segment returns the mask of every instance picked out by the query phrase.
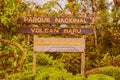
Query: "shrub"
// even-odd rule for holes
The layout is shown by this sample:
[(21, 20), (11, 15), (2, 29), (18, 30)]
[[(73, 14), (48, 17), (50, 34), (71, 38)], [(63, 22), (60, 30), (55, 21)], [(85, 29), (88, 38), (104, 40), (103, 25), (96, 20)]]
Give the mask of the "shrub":
[(96, 73), (100, 74), (104, 74), (112, 77), (116, 79), (114, 80), (120, 80), (120, 67), (116, 67), (110, 66), (108, 67), (106, 67), (96, 68), (87, 72), (86, 74), (88, 75), (91, 74), (98, 74)]
[(36, 74), (31, 71), (26, 71), (22, 72), (16, 73), (11, 74), (6, 77), (6, 80), (34, 80), (34, 79), (36, 76)]
[(87, 79), (88, 80), (116, 80), (110, 76), (101, 74), (91, 74), (93, 75), (89, 75)]
[(30, 65), (26, 66), (25, 70), (22, 71), (18, 73), (15, 73), (8, 75), (6, 79), (9, 80), (17, 80), (15, 79), (22, 80), (85, 80), (85, 77), (79, 74), (75, 75), (71, 75), (73, 74), (66, 71), (68, 70), (64, 69), (64, 65), (56, 60), (52, 60), (54, 59), (50, 56), (48, 55), (50, 54), (48, 54), (41, 53), (37, 55), (37, 60), (36, 73), (34, 73), (31, 71), (31, 67), (33, 66)]
[(81, 61), (81, 56), (80, 58), (81, 54), (79, 53), (72, 53), (74, 54), (68, 53), (62, 53), (62, 57), (58, 60), (60, 60), (60, 62), (64, 63), (65, 70), (66, 68), (67, 70), (68, 71), (75, 75), (76, 74), (80, 73), (81, 69), (80, 67)]
[(77, 75), (72, 75), (72, 73), (68, 73), (67, 70), (60, 70), (55, 67), (48, 67), (42, 66), (44, 67), (40, 66), (38, 71), (40, 72), (37, 72), (37, 78), (36, 76), (35, 80), (85, 80), (85, 77), (79, 74)]
[(73, 74), (66, 71), (68, 70), (64, 69), (64, 64), (56, 60), (53, 60), (53, 56), (52, 58), (49, 54), (41, 53), (40, 52), (40, 56), (38, 53), (37, 58), (37, 71), (36, 75), (37, 73), (35, 80), (84, 80), (85, 78), (85, 77), (79, 74), (77, 75), (71, 75)]

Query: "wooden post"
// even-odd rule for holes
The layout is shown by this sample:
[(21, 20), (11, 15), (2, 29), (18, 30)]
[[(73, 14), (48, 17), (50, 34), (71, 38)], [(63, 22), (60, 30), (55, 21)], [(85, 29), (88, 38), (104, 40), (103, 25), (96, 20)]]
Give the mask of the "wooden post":
[[(0, 34), (0, 39), (2, 39), (2, 34)], [(1, 46), (1, 41), (0, 44)]]
[(83, 53), (81, 53), (81, 74), (84, 75), (85, 75), (85, 52)]
[(94, 27), (94, 31), (95, 43), (96, 48), (97, 46), (97, 35), (96, 31), (97, 33), (95, 26)]
[[(33, 71), (35, 74), (36, 70), (36, 51), (35, 53), (33, 48)], [(36, 34), (35, 36), (34, 34), (34, 40), (35, 38)]]
[[(0, 39), (2, 39), (2, 34), (0, 34)], [(0, 45), (3, 45), (2, 44), (2, 42), (0, 42)], [(0, 50), (1, 50), (1, 46), (0, 46)]]
[(0, 34), (0, 39), (2, 39), (2, 34)]
[(36, 70), (36, 54), (37, 53), (33, 52), (33, 71), (35, 74)]
[(27, 38), (27, 45), (31, 44), (30, 43), (30, 35), (28, 33)]
[[(81, 74), (84, 75), (85, 75), (85, 49), (83, 53), (81, 53)], [(85, 40), (86, 43), (86, 35), (83, 35), (83, 37)]]

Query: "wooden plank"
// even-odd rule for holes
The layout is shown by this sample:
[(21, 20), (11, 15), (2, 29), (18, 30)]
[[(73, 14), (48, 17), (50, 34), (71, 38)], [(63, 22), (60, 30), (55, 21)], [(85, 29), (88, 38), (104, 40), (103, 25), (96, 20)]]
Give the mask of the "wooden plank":
[(2, 34), (0, 34), (0, 39), (2, 39)]
[[(2, 40), (2, 34), (0, 34), (0, 40)], [(2, 43), (3, 42), (0, 42), (0, 46)], [(0, 47), (1, 49), (1, 45)]]
[[(81, 74), (84, 75), (85, 75), (85, 50), (82, 54), (81, 52)], [(86, 35), (84, 35), (81, 37), (85, 39), (86, 42)]]
[(93, 34), (93, 28), (49, 28), (35, 27), (21, 27), (17, 29), (18, 33), (32, 34)]
[(33, 52), (33, 64), (32, 69), (35, 74), (36, 71), (36, 54), (37, 53)]
[(85, 52), (81, 53), (81, 74), (84, 75), (85, 75)]
[(34, 37), (34, 51), (37, 52), (84, 52), (85, 48), (85, 39), (83, 38), (42, 38)]
[(92, 17), (46, 17), (32, 16), (26, 16), (24, 17), (19, 17), (17, 21), (19, 23), (31, 23), (38, 24), (42, 23), (45, 24), (43, 23), (48, 24), (94, 24), (94, 18)]

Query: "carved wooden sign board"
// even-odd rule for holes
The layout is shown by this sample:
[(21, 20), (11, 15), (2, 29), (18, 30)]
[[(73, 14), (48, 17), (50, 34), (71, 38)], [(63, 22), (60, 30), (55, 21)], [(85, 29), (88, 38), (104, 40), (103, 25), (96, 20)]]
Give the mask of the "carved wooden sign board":
[(18, 23), (31, 23), (38, 24), (42, 23), (43, 25), (43, 23), (50, 24), (94, 24), (95, 22), (93, 17), (46, 17), (32, 16), (27, 16), (25, 17), (19, 17), (18, 19)]
[(36, 27), (22, 27), (17, 29), (18, 33), (32, 34), (83, 34), (81, 35), (86, 34), (93, 34), (93, 29), (91, 28), (50, 28)]
[(85, 39), (83, 38), (40, 38), (36, 36), (34, 36), (34, 51), (37, 52), (84, 52), (85, 48)]

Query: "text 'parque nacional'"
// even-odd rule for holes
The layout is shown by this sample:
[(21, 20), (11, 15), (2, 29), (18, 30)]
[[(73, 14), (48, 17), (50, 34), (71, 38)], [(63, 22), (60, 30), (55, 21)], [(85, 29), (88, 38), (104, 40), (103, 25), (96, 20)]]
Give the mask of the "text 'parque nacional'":
[(95, 20), (94, 22), (94, 18), (90, 17), (75, 17), (77, 18), (73, 17), (39, 17), (31, 16), (28, 16), (24, 17), (19, 17), (18, 20), (19, 23), (42, 23), (55, 24), (94, 24)]

